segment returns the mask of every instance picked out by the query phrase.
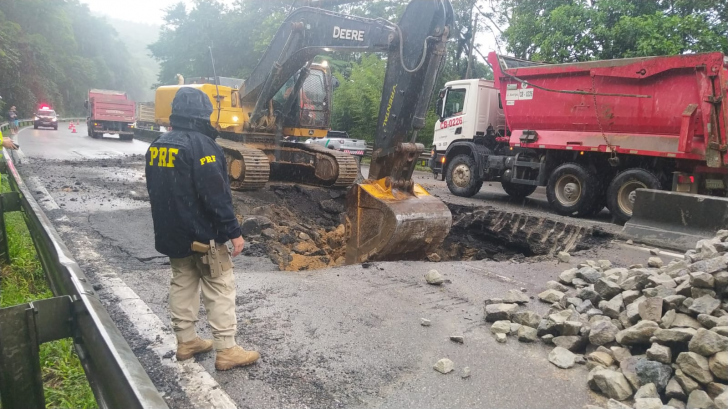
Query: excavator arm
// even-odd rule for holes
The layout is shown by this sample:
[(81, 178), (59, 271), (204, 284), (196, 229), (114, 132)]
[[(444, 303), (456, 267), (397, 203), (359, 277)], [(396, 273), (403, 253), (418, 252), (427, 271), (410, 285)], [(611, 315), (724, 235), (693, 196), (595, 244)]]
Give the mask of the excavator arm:
[[(449, 231), (452, 219), (448, 208), (411, 180), (415, 165), (424, 147), (416, 142), (417, 131), (424, 127), (426, 113), (438, 75), (444, 62), (449, 32), (454, 23), (452, 6), (448, 0), (414, 0), (407, 7), (398, 24), (346, 15), (315, 8), (301, 7), (291, 13), (276, 34), (270, 45), (239, 93), (244, 106), (255, 106), (248, 123), (251, 131), (270, 129), (274, 122), (271, 117), (270, 101), (287, 80), (318, 55), (327, 52), (381, 52), (387, 54), (387, 65), (369, 176), (367, 182), (353, 186), (347, 196), (348, 239), (346, 259), (350, 263), (357, 262), (421, 257), (440, 245)], [(296, 89), (304, 82), (299, 78)]]

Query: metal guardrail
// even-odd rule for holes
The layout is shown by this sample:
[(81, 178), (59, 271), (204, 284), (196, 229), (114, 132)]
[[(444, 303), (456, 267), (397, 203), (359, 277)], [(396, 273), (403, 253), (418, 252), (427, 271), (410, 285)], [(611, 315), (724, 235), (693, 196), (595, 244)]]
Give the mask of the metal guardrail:
[[(0, 309), (0, 397), (3, 409), (18, 408), (45, 408), (39, 356), (39, 344), (63, 338), (71, 337), (87, 378), (100, 408), (169, 408), (117, 328), (86, 277), (51, 223), (24, 183), (7, 151), (3, 149), (3, 158), (0, 162), (0, 172), (7, 175), (12, 192), (0, 194), (0, 212), (21, 211), (28, 227), (44, 271), (55, 297)], [(0, 251), (7, 262), (8, 256), (4, 222), (0, 223), (3, 232), (0, 238)], [(1, 124), (0, 129), (5, 129), (7, 124)]]

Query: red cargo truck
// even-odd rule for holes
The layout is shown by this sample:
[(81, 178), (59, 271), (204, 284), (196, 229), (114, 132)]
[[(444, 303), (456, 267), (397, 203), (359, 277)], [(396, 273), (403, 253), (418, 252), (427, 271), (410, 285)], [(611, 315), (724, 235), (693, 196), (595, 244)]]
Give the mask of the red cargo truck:
[(527, 197), (539, 186), (545, 186), (549, 203), (559, 214), (583, 216), (599, 212), (607, 205), (616, 221), (623, 222), (631, 218), (636, 188), (646, 188), (725, 196), (728, 182), (728, 104), (725, 100), (728, 86), (728, 59), (721, 53), (623, 59), (552, 65), (525, 61), (490, 53), (487, 59), (494, 71), (494, 81), (473, 80), (449, 82), (441, 93), (436, 107), (441, 119), (436, 123), (433, 155), (430, 164), (436, 175), (442, 174), (452, 192), (463, 196), (476, 194), (484, 180), (498, 180), (510, 196)]
[(132, 140), (134, 136), (134, 127), (136, 106), (134, 101), (130, 100), (125, 92), (108, 90), (91, 89), (88, 94), (88, 99), (85, 104), (87, 111), (87, 123), (88, 135), (94, 138), (100, 138), (106, 133), (119, 135), (120, 139), (125, 140)]

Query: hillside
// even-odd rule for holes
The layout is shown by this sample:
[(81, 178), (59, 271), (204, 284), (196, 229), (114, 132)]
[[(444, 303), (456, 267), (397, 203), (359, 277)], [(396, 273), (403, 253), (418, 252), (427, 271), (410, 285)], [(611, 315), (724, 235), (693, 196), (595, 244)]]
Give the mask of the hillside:
[(152, 57), (146, 46), (157, 41), (160, 27), (153, 25), (116, 19), (107, 16), (103, 16), (107, 21), (118, 33), (120, 38), (123, 42), (134, 60), (134, 65), (138, 66), (142, 75), (141, 82), (142, 87), (145, 91), (144, 96), (145, 101), (154, 101), (154, 91), (151, 86), (157, 81), (157, 75), (159, 71), (159, 65), (156, 60)]

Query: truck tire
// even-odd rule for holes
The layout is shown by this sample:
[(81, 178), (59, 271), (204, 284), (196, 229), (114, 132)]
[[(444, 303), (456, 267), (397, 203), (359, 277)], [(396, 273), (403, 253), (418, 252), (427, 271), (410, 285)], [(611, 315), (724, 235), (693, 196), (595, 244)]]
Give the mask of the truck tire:
[(551, 207), (560, 215), (581, 217), (591, 215), (599, 196), (599, 184), (596, 176), (586, 168), (581, 165), (574, 163), (566, 163), (556, 168), (551, 174), (548, 181), (546, 192), (548, 201)]
[(134, 135), (122, 135), (121, 134), (120, 139), (126, 141), (130, 141), (134, 139)]
[(454, 157), (447, 166), (445, 177), (448, 188), (454, 195), (464, 197), (471, 197), (477, 193), (481, 189), (483, 182), (477, 178), (474, 160), (469, 155), (463, 154)]
[(641, 168), (632, 168), (619, 173), (611, 182), (607, 190), (607, 206), (611, 213), (614, 223), (623, 224), (631, 218), (634, 201), (635, 190), (639, 188), (656, 189), (663, 189), (658, 177), (649, 171)]
[(509, 196), (518, 199), (522, 199), (529, 196), (536, 190), (537, 186), (533, 185), (529, 185), (513, 183), (504, 181), (501, 181), (502, 188)]

